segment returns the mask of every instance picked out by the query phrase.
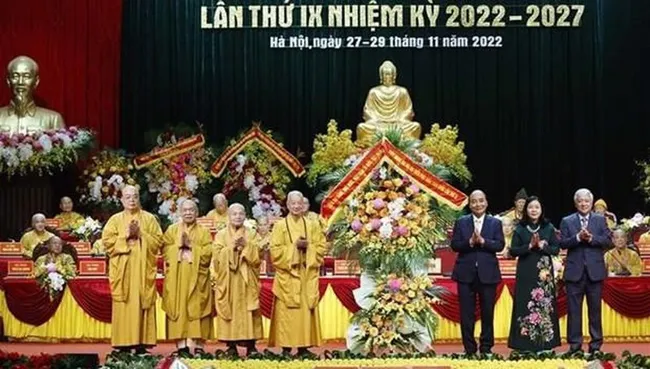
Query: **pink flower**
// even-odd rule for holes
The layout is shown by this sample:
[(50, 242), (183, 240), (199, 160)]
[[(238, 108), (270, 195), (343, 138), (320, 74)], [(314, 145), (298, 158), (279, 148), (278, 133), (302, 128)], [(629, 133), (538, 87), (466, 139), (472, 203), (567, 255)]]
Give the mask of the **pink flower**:
[(520, 333), (522, 336), (526, 336), (528, 333), (528, 332), (527, 328), (523, 327), (522, 326)]
[(376, 230), (380, 228), (382, 224), (380, 219), (375, 218), (371, 220), (371, 226), (372, 230)]
[(408, 186), (410, 187), (408, 188), (415, 194), (419, 193), (420, 190), (419, 187), (413, 184), (413, 185)]
[(407, 227), (405, 226), (400, 226), (398, 227), (397, 228), (397, 234), (400, 236), (404, 236), (408, 235), (409, 231)]
[(534, 312), (530, 314), (530, 322), (535, 325), (539, 324), (541, 322), (541, 318), (539, 314), (535, 312)]
[(351, 225), (352, 230), (358, 233), (359, 232), (362, 230), (363, 226), (362, 222), (358, 219), (354, 219)]
[(401, 281), (398, 279), (393, 279), (389, 281), (388, 285), (390, 289), (392, 292), (396, 292), (400, 290), (402, 285)]
[(43, 149), (43, 148), (40, 142), (38, 141), (34, 141), (32, 144), (33, 148), (37, 151), (42, 151)]
[(47, 271), (50, 273), (56, 272), (57, 269), (55, 264), (54, 263), (50, 263), (45, 267), (47, 267)]
[(534, 301), (538, 301), (542, 300), (544, 296), (544, 292), (543, 289), (538, 287), (539, 288), (536, 288), (531, 291), (531, 296)]
[(381, 199), (375, 199), (373, 202), (373, 206), (375, 210), (379, 210), (383, 208), (385, 206), (385, 202)]

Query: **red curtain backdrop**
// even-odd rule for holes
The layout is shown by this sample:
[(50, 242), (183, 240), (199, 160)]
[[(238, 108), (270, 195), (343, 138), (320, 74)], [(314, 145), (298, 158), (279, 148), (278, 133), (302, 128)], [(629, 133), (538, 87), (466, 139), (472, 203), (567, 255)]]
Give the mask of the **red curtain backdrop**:
[[(119, 130), (119, 106), (122, 0), (59, 0), (55, 1), (33, 0), (3, 1), (0, 19), (0, 73), (4, 82), (7, 62), (19, 55), (27, 55), (36, 60), (40, 70), (40, 84), (36, 92), (36, 100), (39, 105), (58, 111), (62, 114), (68, 126), (80, 126), (94, 129), (97, 133), (100, 144), (117, 147)], [(0, 106), (7, 105), (11, 95), (5, 83), (0, 86)]]

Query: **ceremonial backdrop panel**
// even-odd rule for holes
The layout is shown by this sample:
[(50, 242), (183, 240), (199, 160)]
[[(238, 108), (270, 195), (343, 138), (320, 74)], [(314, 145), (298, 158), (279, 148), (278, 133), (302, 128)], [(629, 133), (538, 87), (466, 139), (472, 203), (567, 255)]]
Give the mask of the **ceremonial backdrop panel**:
[[(572, 209), (571, 193), (579, 186), (587, 186), (610, 201), (619, 213), (630, 214), (642, 203), (629, 192), (635, 185), (633, 158), (643, 154), (648, 143), (644, 137), (650, 112), (643, 102), (648, 100), (648, 77), (641, 53), (649, 27), (642, 14), (648, 14), (650, 3), (630, 0), (563, 1), (568, 5), (584, 4), (585, 10), (580, 27), (526, 27), (527, 5), (560, 4), (554, 1), (530, 0), (487, 0), (471, 4), (504, 5), (509, 13), (523, 15), (521, 23), (507, 21), (506, 28), (447, 28), (447, 4), (465, 5), (459, 1), (433, 1), (441, 7), (437, 28), (407, 28), (410, 14), (405, 10), (405, 28), (397, 28), (299, 28), (300, 10), (293, 11), (293, 28), (201, 29), (201, 6), (207, 6), (207, 24), (212, 24), (216, 2), (205, 0), (180, 1), (131, 1), (124, 3), (122, 90), (122, 141), (129, 150), (143, 150), (140, 132), (170, 123), (201, 121), (205, 126), (210, 139), (215, 144), (249, 126), (251, 120), (262, 120), (266, 126), (282, 133), (290, 150), (311, 151), (314, 136), (325, 131), (328, 120), (334, 118), (344, 127), (353, 129), (362, 119), (363, 102), (370, 87), (379, 84), (378, 67), (384, 59), (391, 59), (398, 68), (397, 83), (409, 89), (417, 117), (426, 133), (433, 122), (459, 125), (476, 186), (486, 189), (494, 211), (510, 207), (515, 193), (521, 186), (544, 198), (547, 212), (556, 219)], [(387, 46), (392, 35), (424, 37), (464, 36), (494, 36), (502, 36), (502, 47), (432, 48), (345, 48), (349, 37), (384, 37)], [(271, 36), (342, 37), (344, 46), (339, 50), (270, 48)], [(315, 0), (289, 2), (296, 5), (368, 4), (364, 2)], [(284, 2), (228, 0), (226, 6), (243, 5), (245, 17), (249, 17), (249, 4), (280, 4)], [(401, 0), (389, 4), (426, 5), (427, 1)], [(329, 16), (323, 9), (322, 22), (327, 25)]]

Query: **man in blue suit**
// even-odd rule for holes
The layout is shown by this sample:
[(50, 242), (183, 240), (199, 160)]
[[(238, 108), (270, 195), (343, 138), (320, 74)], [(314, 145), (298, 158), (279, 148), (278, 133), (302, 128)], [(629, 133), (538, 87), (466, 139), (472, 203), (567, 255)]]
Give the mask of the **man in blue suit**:
[(474, 337), (475, 317), (475, 307), (477, 294), (480, 302), (481, 320), (480, 351), (483, 354), (491, 354), (491, 350), (494, 344), (494, 331), (493, 326), (496, 291), (497, 286), (501, 281), (501, 275), (496, 254), (502, 251), (505, 245), (501, 222), (497, 219), (485, 213), (488, 205), (485, 194), (479, 190), (471, 192), (469, 199), (469, 206), (471, 214), (460, 217), (455, 224), (451, 243), (451, 247), (458, 255), (451, 279), (457, 282), (457, 287), (460, 305), (462, 341), (466, 354), (474, 354), (477, 350), (477, 345)]
[(560, 225), (561, 233), (560, 247), (568, 250), (564, 274), (568, 303), (567, 334), (567, 340), (570, 346), (568, 354), (582, 351), (583, 334), (582, 329), (582, 306), (585, 294), (587, 298), (590, 337), (589, 352), (593, 354), (599, 351), (603, 342), (601, 315), (601, 305), (602, 283), (607, 275), (603, 254), (604, 250), (611, 244), (611, 235), (605, 219), (602, 215), (592, 212), (593, 194), (587, 189), (579, 189), (574, 196), (574, 201), (577, 212), (563, 218)]

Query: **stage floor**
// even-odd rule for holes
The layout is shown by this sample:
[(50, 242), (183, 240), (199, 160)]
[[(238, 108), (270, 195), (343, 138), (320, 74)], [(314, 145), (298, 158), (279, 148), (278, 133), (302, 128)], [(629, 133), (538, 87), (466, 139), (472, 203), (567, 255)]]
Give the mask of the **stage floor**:
[[(16, 352), (27, 355), (36, 355), (41, 353), (56, 354), (91, 354), (98, 353), (101, 362), (103, 362), (107, 354), (113, 350), (108, 343), (26, 343), (0, 342), (0, 350), (8, 352)], [(610, 352), (620, 356), (625, 349), (636, 354), (650, 355), (650, 345), (646, 343), (605, 343), (602, 348), (604, 352)], [(462, 352), (462, 345), (458, 344), (438, 344), (434, 346), (436, 353), (441, 354), (455, 353)], [(152, 350), (152, 354), (167, 355), (171, 353), (175, 350), (175, 346), (171, 343), (161, 343)], [(342, 342), (330, 342), (322, 346), (313, 350), (313, 351), (320, 354), (325, 350), (344, 350), (346, 345)], [(497, 344), (493, 350), (496, 353), (506, 356), (512, 351), (504, 344)], [(225, 349), (225, 346), (217, 343), (207, 344), (206, 351), (213, 352), (218, 349)], [(567, 350), (568, 346), (564, 345), (555, 351), (559, 353)], [(257, 349), (265, 349), (266, 345), (261, 343)], [(244, 354), (245, 349), (240, 348), (240, 354)], [(279, 349), (273, 349), (273, 351), (279, 351)]]

